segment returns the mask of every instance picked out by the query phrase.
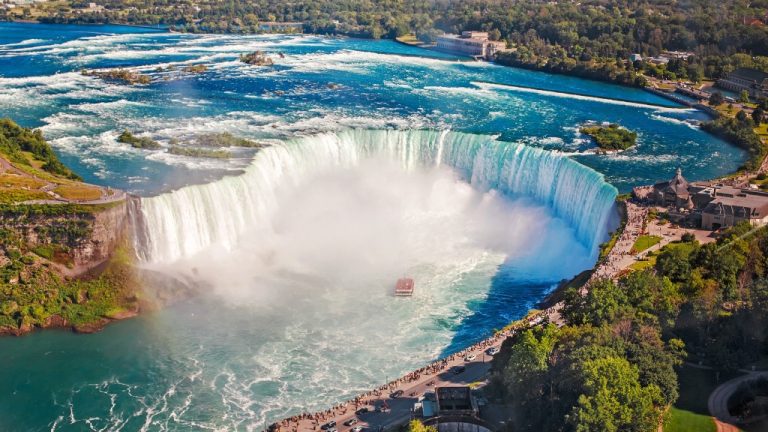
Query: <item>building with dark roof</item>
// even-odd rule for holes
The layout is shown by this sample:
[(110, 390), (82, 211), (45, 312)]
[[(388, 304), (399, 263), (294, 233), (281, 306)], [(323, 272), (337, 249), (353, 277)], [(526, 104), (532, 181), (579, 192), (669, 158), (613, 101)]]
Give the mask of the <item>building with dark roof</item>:
[(741, 222), (746, 221), (755, 226), (759, 226), (768, 223), (768, 193), (752, 190), (727, 187), (714, 187), (713, 192), (713, 199), (701, 210), (701, 225), (703, 229), (714, 230), (735, 225)]
[(666, 207), (671, 207), (689, 209), (694, 207), (689, 190), (690, 184), (682, 175), (681, 169), (677, 169), (676, 174), (671, 180), (664, 182), (656, 183), (653, 188), (649, 197), (654, 204)]
[(768, 73), (763, 72), (755, 69), (745, 68), (739, 68), (732, 72), (725, 78), (718, 80), (717, 85), (724, 89), (740, 93), (746, 89), (752, 98), (764, 97), (768, 97)]
[(449, 387), (436, 387), (437, 414), (440, 416), (453, 415), (453, 416), (460, 415), (476, 416), (479, 412), (476, 401), (472, 395), (470, 387), (465, 386), (453, 386)]
[(768, 193), (757, 190), (739, 188), (722, 184), (701, 182), (689, 183), (683, 176), (679, 168), (674, 177), (669, 181), (657, 183), (651, 187), (637, 188), (632, 192), (637, 200), (674, 210), (670, 212), (687, 219), (691, 223), (707, 230), (714, 230), (733, 226), (741, 222), (746, 221), (755, 226), (763, 225), (768, 223)]

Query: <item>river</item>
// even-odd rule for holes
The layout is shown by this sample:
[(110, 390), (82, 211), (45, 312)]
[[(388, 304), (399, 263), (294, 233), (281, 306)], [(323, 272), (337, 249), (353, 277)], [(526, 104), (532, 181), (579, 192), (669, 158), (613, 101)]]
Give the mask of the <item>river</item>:
[[(0, 112), (28, 127), (40, 127), (64, 162), (90, 182), (128, 190), (141, 196), (147, 228), (138, 250), (143, 266), (192, 278), (206, 288), (203, 295), (167, 309), (111, 325), (99, 334), (84, 336), (53, 330), (0, 341), (0, 430), (255, 430), (267, 420), (325, 407), (466, 346), (524, 314), (558, 282), (594, 265), (597, 247), (614, 221), (612, 202), (617, 192), (670, 177), (679, 166), (689, 180), (717, 177), (738, 168), (745, 153), (699, 130), (692, 122), (705, 116), (641, 90), (475, 62), (391, 42), (292, 35), (189, 35), (117, 26), (65, 26), (0, 23)], [(240, 149), (229, 159), (201, 159), (133, 148), (116, 140), (125, 129), (167, 145), (171, 139), (189, 140), (200, 134), (224, 132), (269, 144), (264, 150)], [(638, 132), (638, 146), (614, 156), (583, 153), (593, 146), (577, 129), (586, 121), (614, 122)], [(126, 86), (81, 75), (82, 69), (128, 68), (151, 76), (149, 86)], [(417, 280), (413, 299), (393, 298), (393, 281), (404, 274)], [(238, 61), (239, 55), (261, 49), (275, 60), (275, 67), (252, 67)], [(203, 74), (183, 70), (194, 63), (208, 66)]]

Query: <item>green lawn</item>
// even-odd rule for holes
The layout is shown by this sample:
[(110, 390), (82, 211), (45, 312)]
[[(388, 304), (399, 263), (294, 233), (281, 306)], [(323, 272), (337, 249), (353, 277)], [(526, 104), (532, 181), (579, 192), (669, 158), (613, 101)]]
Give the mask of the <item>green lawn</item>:
[(716, 431), (716, 427), (711, 417), (672, 407), (670, 410), (669, 415), (664, 424), (663, 432), (712, 432)]
[(637, 239), (632, 248), (633, 253), (638, 253), (646, 250), (659, 243), (662, 239), (661, 237), (652, 235), (642, 235)]
[(768, 135), (768, 123), (763, 123), (757, 128), (755, 130), (758, 135), (764, 136)]
[(650, 256), (647, 260), (641, 261), (637, 261), (629, 266), (629, 269), (636, 271), (642, 270), (656, 266), (656, 255)]

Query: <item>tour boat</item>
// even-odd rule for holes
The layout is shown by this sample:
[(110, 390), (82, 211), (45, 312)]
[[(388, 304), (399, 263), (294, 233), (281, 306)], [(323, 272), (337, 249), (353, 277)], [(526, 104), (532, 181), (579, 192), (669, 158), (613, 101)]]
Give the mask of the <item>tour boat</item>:
[(412, 296), (414, 288), (414, 283), (413, 279), (409, 278), (399, 278), (396, 284), (395, 291), (395, 296)]

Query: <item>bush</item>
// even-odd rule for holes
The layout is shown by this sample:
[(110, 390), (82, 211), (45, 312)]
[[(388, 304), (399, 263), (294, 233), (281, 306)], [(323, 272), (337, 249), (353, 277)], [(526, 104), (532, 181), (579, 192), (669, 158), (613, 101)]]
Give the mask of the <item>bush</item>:
[(39, 130), (34, 130), (23, 128), (8, 118), (0, 119), (0, 150), (4, 153), (14, 162), (29, 165), (29, 162), (22, 152), (28, 152), (32, 154), (35, 159), (44, 162), (42, 169), (50, 173), (62, 176), (71, 179), (80, 180), (80, 177), (75, 174), (60, 162), (58, 158)]
[(623, 128), (616, 124), (611, 124), (607, 126), (586, 126), (581, 128), (580, 132), (588, 135), (592, 137), (600, 148), (606, 150), (625, 150), (635, 145), (637, 136), (636, 133)]

